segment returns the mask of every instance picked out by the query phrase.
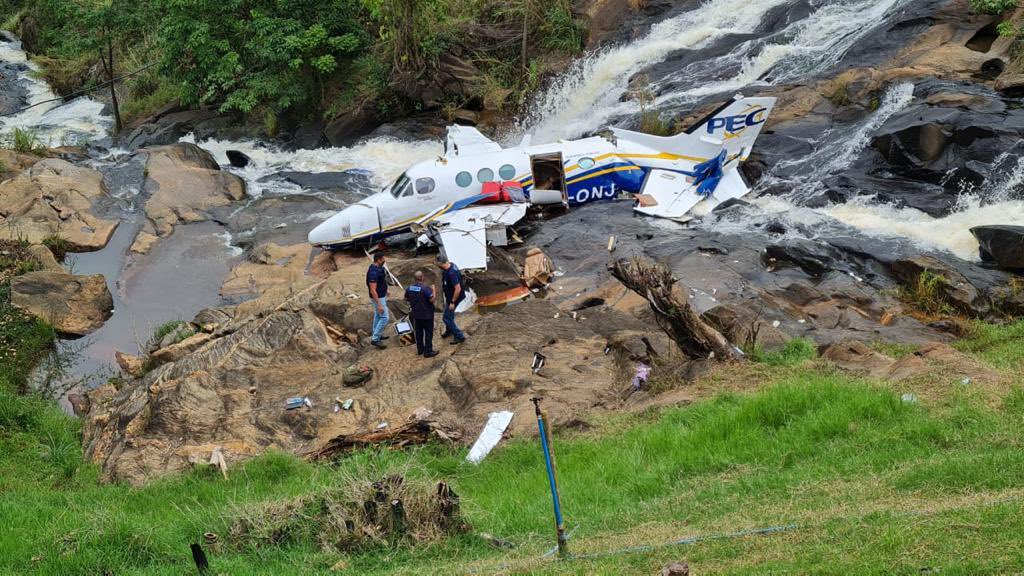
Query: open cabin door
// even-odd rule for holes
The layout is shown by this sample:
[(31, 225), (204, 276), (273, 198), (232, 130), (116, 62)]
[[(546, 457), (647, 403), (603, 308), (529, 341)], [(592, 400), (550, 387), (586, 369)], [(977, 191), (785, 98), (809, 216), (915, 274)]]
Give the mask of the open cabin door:
[[(530, 199), (539, 204), (553, 203), (539, 197), (546, 196), (543, 191), (557, 192), (561, 198), (561, 202), (564, 206), (568, 206), (567, 186), (563, 161), (561, 151), (551, 153), (532, 155), (530, 159), (533, 182), (533, 191)], [(551, 194), (552, 200), (555, 194)]]

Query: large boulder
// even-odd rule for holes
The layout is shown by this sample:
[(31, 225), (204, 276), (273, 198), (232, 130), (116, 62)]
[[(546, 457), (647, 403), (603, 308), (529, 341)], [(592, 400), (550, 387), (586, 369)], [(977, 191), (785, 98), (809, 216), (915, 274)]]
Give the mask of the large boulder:
[(118, 224), (118, 220), (108, 220), (95, 215), (92, 210), (94, 204), (107, 196), (102, 175), (97, 171), (73, 165), (63, 160), (53, 158), (38, 161), (12, 179), (0, 183), (0, 238), (13, 239), (25, 239), (33, 243), (40, 243), (49, 238), (60, 237), (65, 241), (69, 250), (74, 252), (99, 250), (106, 245)]
[(1024, 226), (1006, 225), (973, 226), (970, 230), (978, 241), (982, 260), (994, 262), (1002, 268), (1024, 268)]
[(113, 300), (103, 275), (77, 276), (61, 271), (42, 270), (21, 275), (11, 279), (11, 300), (12, 304), (50, 323), (60, 333), (75, 336), (83, 336), (99, 328), (113, 313)]
[(244, 181), (236, 175), (221, 170), (212, 155), (191, 143), (178, 143), (172, 145), (143, 150), (139, 153), (146, 155), (146, 175), (145, 192), (149, 195), (144, 206), (147, 222), (132, 248), (134, 252), (143, 253), (149, 250), (157, 238), (170, 235), (178, 224), (204, 221), (209, 219), (211, 210), (245, 198), (246, 194)]
[(934, 285), (937, 297), (947, 304), (968, 315), (982, 317), (989, 312), (989, 302), (975, 285), (963, 274), (948, 264), (930, 256), (919, 255), (896, 260), (890, 264), (892, 273), (901, 283), (912, 288), (922, 283), (922, 275), (928, 274), (939, 279)]
[(586, 31), (586, 48), (591, 49), (596, 47), (618, 30), (626, 19), (635, 14), (641, 3), (634, 0), (583, 0), (574, 2), (573, 9), (575, 15), (581, 19), (585, 25)]

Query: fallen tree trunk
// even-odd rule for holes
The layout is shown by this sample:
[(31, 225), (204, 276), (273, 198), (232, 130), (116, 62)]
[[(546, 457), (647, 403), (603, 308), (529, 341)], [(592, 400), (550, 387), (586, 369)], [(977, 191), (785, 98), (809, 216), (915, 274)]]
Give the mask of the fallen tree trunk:
[(629, 260), (621, 258), (608, 264), (608, 268), (612, 275), (626, 287), (648, 300), (660, 327), (672, 338), (687, 357), (695, 359), (713, 357), (720, 360), (734, 359), (740, 355), (737, 349), (718, 331), (703, 321), (687, 302), (673, 294), (673, 286), (677, 281), (666, 266), (652, 262), (634, 258)]
[(423, 419), (415, 419), (398, 426), (349, 435), (342, 435), (331, 439), (318, 448), (306, 454), (307, 458), (314, 460), (333, 459), (358, 449), (374, 445), (386, 445), (396, 448), (401, 448), (415, 444), (424, 444), (433, 438), (451, 442), (456, 436), (455, 432), (443, 430), (432, 421)]

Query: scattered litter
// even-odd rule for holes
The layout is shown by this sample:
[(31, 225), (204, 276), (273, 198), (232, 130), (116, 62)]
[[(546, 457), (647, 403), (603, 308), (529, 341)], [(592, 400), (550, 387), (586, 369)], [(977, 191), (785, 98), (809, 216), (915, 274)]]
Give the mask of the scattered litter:
[(415, 410), (411, 415), (411, 419), (415, 421), (425, 421), (430, 419), (434, 412), (423, 405)]
[(965, 385), (969, 385), (971, 382), (971, 378), (968, 377), (964, 377), (961, 381), (962, 384)]
[(531, 291), (533, 293), (539, 293), (540, 289), (538, 288), (532, 288)]
[(220, 470), (225, 480), (228, 479), (227, 466), (226, 462), (224, 458), (221, 446), (217, 446), (212, 451), (209, 464), (217, 466)]
[(286, 410), (290, 410), (300, 408), (304, 403), (305, 397), (291, 397), (286, 399)]
[(716, 295), (717, 293), (717, 288), (713, 288), (712, 290), (712, 294)]
[(340, 404), (336, 402), (335, 403), (332, 410), (335, 414), (336, 413), (340, 412)]
[(547, 285), (550, 281), (554, 270), (552, 261), (545, 253), (538, 248), (534, 247), (528, 250), (524, 263), (522, 280), (530, 287), (537, 287)]
[(354, 294), (350, 294), (346, 295), (346, 298), (353, 300), (358, 299), (359, 297), (358, 295)]
[(277, 225), (276, 224), (275, 229), (279, 229), (284, 228), (288, 225), (285, 223), (281, 223)]
[(572, 319), (576, 320), (577, 318), (577, 312), (571, 312), (571, 315)]
[(343, 410), (347, 411), (351, 409), (353, 405), (354, 401), (352, 398), (349, 398), (344, 401), (341, 406)]
[(502, 411), (490, 413), (482, 431), (466, 457), (466, 461), (477, 465), (497, 444), (501, 439), (513, 416), (513, 412), (509, 411)]
[(389, 424), (387, 421), (383, 421), (377, 425), (375, 429), (377, 430), (381, 430), (389, 426)]
[(479, 537), (493, 547), (503, 549), (510, 549), (514, 548), (514, 544), (511, 542), (497, 537), (488, 533), (480, 533)]
[(561, 313), (555, 313), (553, 317), (555, 319), (559, 318), (560, 314)]
[(352, 365), (345, 369), (342, 379), (343, 385), (349, 387), (357, 387), (362, 385), (372, 378), (373, 372), (372, 368), (356, 365)]
[(613, 235), (609, 237), (607, 249), (608, 252), (614, 252), (616, 244), (616, 237)]
[(311, 409), (312, 408), (312, 404), (311, 400), (307, 397), (303, 397), (303, 403), (306, 407)]
[(804, 319), (798, 319), (797, 322), (801, 324), (807, 323), (806, 322), (806, 320)]
[(604, 355), (608, 355), (609, 354), (611, 350), (611, 346), (609, 345), (605, 347), (604, 351)]
[(533, 373), (537, 375), (544, 365), (546, 358), (545, 356), (539, 353), (535, 352), (533, 357), (532, 368)]
[(772, 326), (776, 328), (780, 326), (781, 322), (779, 320), (775, 320), (772, 322)]
[(905, 393), (901, 396), (901, 400), (905, 403), (916, 403), (918, 399), (916, 395), (912, 393)]
[(564, 276), (565, 272), (561, 270), (556, 270), (553, 272), (553, 276), (556, 277), (560, 277)]
[(651, 367), (640, 361), (637, 365), (635, 374), (632, 380), (632, 383), (634, 390), (639, 390), (642, 384), (646, 384), (648, 380), (651, 368)]

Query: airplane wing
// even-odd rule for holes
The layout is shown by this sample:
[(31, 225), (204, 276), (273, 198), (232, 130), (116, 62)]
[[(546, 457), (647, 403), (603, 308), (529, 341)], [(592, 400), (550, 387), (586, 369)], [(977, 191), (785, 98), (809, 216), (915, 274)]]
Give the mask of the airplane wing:
[(472, 155), (489, 152), (494, 152), (502, 150), (500, 145), (486, 137), (476, 128), (458, 125), (452, 125), (447, 128), (445, 147), (445, 152), (457, 155)]
[(432, 220), (429, 225), (435, 237), (443, 247), (448, 258), (462, 270), (487, 269), (487, 244), (506, 245), (506, 227), (517, 222), (525, 216), (528, 204), (524, 203), (507, 203), (490, 205), (473, 206), (444, 214)]

